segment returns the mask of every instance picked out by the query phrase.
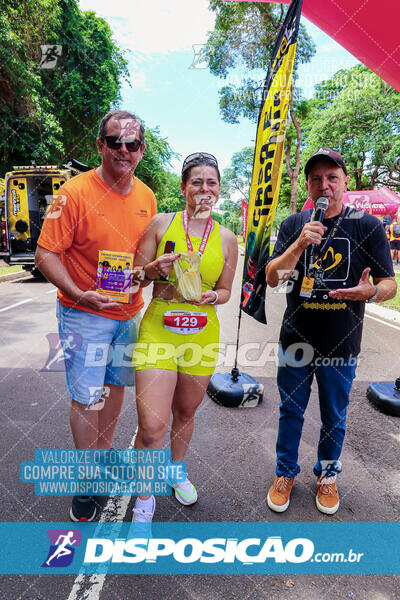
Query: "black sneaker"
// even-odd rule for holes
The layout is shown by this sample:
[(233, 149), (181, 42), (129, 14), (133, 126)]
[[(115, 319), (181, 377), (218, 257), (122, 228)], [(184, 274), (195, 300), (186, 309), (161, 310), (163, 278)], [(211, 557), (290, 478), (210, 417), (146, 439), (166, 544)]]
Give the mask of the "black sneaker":
[(74, 496), (72, 500), (72, 505), (70, 511), (70, 519), (75, 522), (88, 522), (93, 521), (96, 515), (96, 504), (94, 498), (90, 496)]

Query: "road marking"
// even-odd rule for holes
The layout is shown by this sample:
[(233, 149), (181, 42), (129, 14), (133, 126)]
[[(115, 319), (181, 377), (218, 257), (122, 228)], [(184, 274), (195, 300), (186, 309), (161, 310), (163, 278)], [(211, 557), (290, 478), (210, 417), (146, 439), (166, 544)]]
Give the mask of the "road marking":
[(394, 325), (378, 318), (374, 316), (368, 315), (370, 314), (365, 314), (365, 316), (378, 322), (382, 324), (386, 325), (399, 331), (400, 331), (400, 326)]
[(0, 309), (0, 312), (3, 312), (21, 305), (31, 301), (33, 300), (33, 298), (30, 298), (23, 300), (14, 304)]
[[(85, 573), (85, 567), (83, 567), (75, 580), (69, 596), (66, 600), (94, 600), (98, 600), (102, 591), (107, 573), (89, 575)], [(110, 522), (120, 522), (122, 527), (122, 522), (126, 514), (131, 496), (110, 496), (100, 516), (99, 523)], [(133, 449), (138, 429), (136, 428), (128, 449)], [(101, 524), (95, 531), (93, 537), (95, 537), (101, 529)]]
[(57, 288), (53, 288), (55, 289), (51, 289), (51, 290), (46, 292), (46, 294), (49, 294), (57, 292)]

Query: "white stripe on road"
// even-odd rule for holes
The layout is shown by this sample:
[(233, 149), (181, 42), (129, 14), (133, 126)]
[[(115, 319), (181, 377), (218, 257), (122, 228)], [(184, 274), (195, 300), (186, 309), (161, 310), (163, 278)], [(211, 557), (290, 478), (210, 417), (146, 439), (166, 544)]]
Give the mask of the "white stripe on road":
[(3, 312), (21, 305), (31, 301), (33, 300), (33, 298), (30, 298), (26, 299), (11, 305), (0, 309), (0, 312)]
[(399, 331), (400, 331), (400, 326), (396, 325), (394, 325), (378, 318), (369, 314), (365, 314), (365, 316), (378, 322), (382, 324), (386, 325)]
[[(0, 309), (0, 312), (3, 312), (19, 306), (23, 304), (27, 303), (33, 300), (33, 298), (29, 298), (13, 304)], [(55, 288), (48, 291), (47, 290), (46, 294), (50, 294), (55, 293), (57, 292), (57, 288)]]
[[(99, 600), (107, 573), (89, 575), (81, 572), (76, 578), (67, 600)], [(110, 496), (101, 514), (99, 521), (100, 523), (109, 522), (121, 522), (121, 527), (127, 510), (131, 496)], [(128, 448), (133, 450), (137, 432), (137, 427)], [(100, 531), (101, 525), (97, 528), (94, 535), (95, 538), (98, 531)]]

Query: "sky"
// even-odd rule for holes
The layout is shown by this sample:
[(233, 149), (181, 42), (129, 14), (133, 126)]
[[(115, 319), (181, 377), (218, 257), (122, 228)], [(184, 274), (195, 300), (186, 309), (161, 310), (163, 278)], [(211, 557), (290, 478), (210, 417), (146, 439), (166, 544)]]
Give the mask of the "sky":
[[(128, 64), (131, 86), (124, 84), (122, 91), (122, 107), (139, 115), (148, 128), (158, 127), (162, 137), (167, 139), (173, 151), (179, 154), (181, 158), (172, 160), (172, 170), (179, 172), (183, 160), (188, 154), (198, 151), (210, 152), (217, 157), (221, 170), (229, 165), (232, 154), (255, 142), (256, 124), (242, 118), (239, 124), (226, 124), (220, 116), (218, 90), (227, 82), (212, 75), (204, 62), (200, 62), (196, 56), (207, 38), (207, 32), (213, 31), (215, 15), (208, 10), (209, 0), (122, 0), (114, 3), (109, 0), (80, 0), (80, 9), (93, 11), (108, 22), (113, 33), (113, 38), (124, 51)], [(317, 53), (310, 63), (301, 67), (299, 71), (299, 82), (305, 97), (311, 97), (316, 83), (332, 76), (337, 70), (355, 65), (358, 61), (332, 39), (302, 16), (302, 21), (317, 46)], [(232, 73), (230, 81), (239, 80), (240, 73)]]

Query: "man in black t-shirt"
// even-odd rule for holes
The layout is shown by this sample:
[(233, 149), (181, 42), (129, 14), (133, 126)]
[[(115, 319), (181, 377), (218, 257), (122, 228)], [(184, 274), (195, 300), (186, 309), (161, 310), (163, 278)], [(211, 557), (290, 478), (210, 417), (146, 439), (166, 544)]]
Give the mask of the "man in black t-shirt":
[(277, 378), (281, 398), (277, 450), (276, 478), (268, 493), (268, 506), (278, 513), (287, 509), (295, 476), (299, 473), (298, 452), (304, 417), (310, 394), (314, 373), (317, 380), (322, 424), (314, 472), (317, 477), (316, 507), (325, 514), (334, 514), (340, 505), (336, 484), (336, 474), (341, 471), (340, 457), (345, 433), (347, 405), (356, 367), (361, 341), (365, 302), (382, 301), (394, 297), (397, 288), (385, 232), (382, 225), (375, 217), (343, 205), (343, 194), (347, 188), (349, 177), (342, 156), (333, 150), (320, 148), (305, 165), (306, 187), (315, 206), (319, 197), (327, 198), (329, 203), (322, 222), (316, 221), (312, 209), (290, 216), (282, 223), (274, 251), (266, 268), (267, 282), (272, 288), (289, 279), (287, 290), (287, 306), (280, 333), (280, 361)]

